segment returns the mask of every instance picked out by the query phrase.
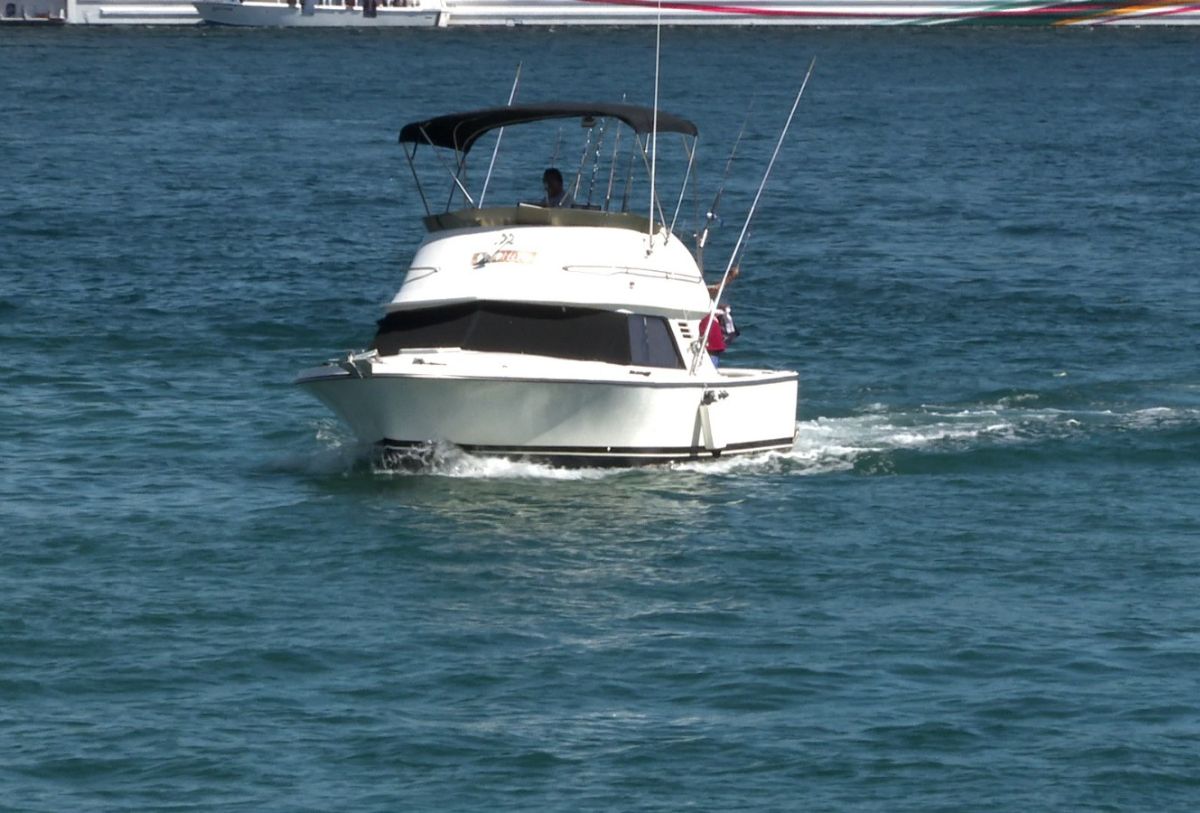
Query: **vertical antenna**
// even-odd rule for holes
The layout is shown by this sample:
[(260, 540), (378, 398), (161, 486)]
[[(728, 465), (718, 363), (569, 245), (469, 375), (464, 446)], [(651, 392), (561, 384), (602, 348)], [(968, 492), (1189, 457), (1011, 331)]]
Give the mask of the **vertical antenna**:
[(652, 132), (651, 137), (650, 190), (648, 236), (648, 255), (653, 249), (653, 233), (654, 213), (656, 189), (656, 151), (660, 74), (662, 1), (658, 0), (656, 31), (655, 73), (654, 86)]
[[(500, 144), (505, 129), (501, 127), (498, 132), (488, 169), (478, 203), (478, 208), (482, 208), (490, 180), (492, 176), (495, 162), (497, 157)], [(517, 94), (522, 65), (519, 61), (517, 68), (513, 84), (508, 101), (508, 106), (512, 105)]]

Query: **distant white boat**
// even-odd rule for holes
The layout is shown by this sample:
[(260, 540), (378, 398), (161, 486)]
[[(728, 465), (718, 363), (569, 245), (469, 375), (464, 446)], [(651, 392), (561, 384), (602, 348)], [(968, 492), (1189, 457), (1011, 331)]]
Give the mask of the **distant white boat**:
[(58, 0), (4, 0), (0, 5), (0, 24), (64, 24), (67, 20), (66, 5)]
[(382, 0), (346, 0), (342, 2), (318, 2), (314, 0), (294, 0), (290, 2), (271, 0), (195, 0), (194, 5), (201, 18), (207, 23), (238, 26), (275, 27), (429, 27), (437, 25), (440, 17), (440, 3), (435, 0), (423, 5), (421, 0), (396, 0), (395, 4)]
[[(130, 25), (188, 25), (200, 22), (238, 26), (277, 27), (470, 27), (654, 25), (660, 12), (657, 0), (335, 0), (291, 0), (54, 0), (0, 0), (0, 24), (47, 23)], [(675, 26), (776, 26), (941, 25), (1172, 26), (1200, 24), (1200, 4), (1156, 1), (1134, 4), (1122, 0), (1065, 0), (1055, 3), (1015, 0), (999, 3), (970, 0), (806, 0), (665, 0), (662, 5), (662, 22)]]
[(191, 0), (0, 0), (0, 25), (23, 24), (134, 25), (193, 25), (202, 22)]
[(655, 0), (396, 0), (408, 5), (395, 6), (384, 0), (342, 0), (338, 2), (299, 0), (197, 0), (194, 4), (201, 17), (209, 23), (246, 26), (473, 27), (500, 26), (655, 25), (660, 16), (665, 25), (781, 26), (812, 25), (826, 26), (930, 24), (949, 25), (1200, 25), (1200, 5), (1175, 2), (1147, 2), (1134, 5), (1122, 0), (1065, 0), (1055, 3), (1020, 0), (1000, 4), (975, 0), (761, 0), (667, 1), (660, 4)]

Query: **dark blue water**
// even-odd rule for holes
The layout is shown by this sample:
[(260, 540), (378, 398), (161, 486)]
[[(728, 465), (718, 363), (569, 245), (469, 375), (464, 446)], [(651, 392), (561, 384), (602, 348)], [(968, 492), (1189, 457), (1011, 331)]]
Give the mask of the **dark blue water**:
[(349, 433), (289, 383), (297, 370), (366, 341), (421, 232), (395, 132), (409, 118), (504, 101), (518, 60), (525, 99), (651, 97), (652, 31), (358, 33), (68, 29), (0, 32), (0, 779), (0, 810), (334, 810), (1193, 810), (1200, 806), (1200, 247), (1200, 34), (1189, 31), (1039, 30), (665, 31), (663, 105), (699, 122), (707, 197), (752, 97), (754, 114), (726, 198), (716, 257), (729, 249), (809, 57), (819, 62), (731, 295), (744, 332), (725, 362), (799, 369), (803, 386), (795, 450), (762, 459), (660, 470), (576, 472), (450, 456), (432, 475), (385, 474), (356, 458)]

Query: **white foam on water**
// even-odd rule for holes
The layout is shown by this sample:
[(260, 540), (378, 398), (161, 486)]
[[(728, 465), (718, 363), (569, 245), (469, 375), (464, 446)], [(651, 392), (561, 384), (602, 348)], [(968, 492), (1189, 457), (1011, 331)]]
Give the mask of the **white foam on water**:
[(1013, 435), (1014, 425), (997, 417), (994, 411), (964, 412), (952, 418), (922, 413), (888, 413), (872, 409), (863, 414), (836, 418), (820, 418), (796, 423), (796, 440), (790, 450), (675, 464), (672, 468), (715, 474), (728, 474), (742, 472), (784, 472), (803, 475), (824, 474), (852, 470), (863, 455), (885, 453), (899, 449), (917, 449), (939, 445), (964, 448), (980, 438), (1003, 439)]
[(1200, 409), (1175, 408), (1167, 407), (1150, 407), (1136, 410), (1122, 417), (1122, 423), (1125, 428), (1136, 430), (1154, 430), (1173, 429), (1191, 426), (1200, 425)]
[(461, 479), (542, 479), (575, 481), (601, 479), (619, 473), (621, 469), (585, 468), (563, 468), (535, 462), (472, 454), (450, 444), (438, 443), (422, 454), (418, 465), (411, 468), (391, 465), (381, 465), (376, 461), (372, 463), (372, 471), (376, 474), (388, 476), (437, 476)]
[(328, 473), (371, 459), (371, 472), (383, 476), (436, 476), (460, 479), (510, 479), (576, 481), (601, 480), (635, 471), (685, 472), (721, 476), (751, 474), (821, 475), (853, 470), (862, 457), (898, 451), (926, 450), (959, 453), (985, 447), (1017, 445), (1105, 430), (1146, 431), (1200, 424), (1200, 410), (1152, 406), (1127, 412), (1100, 410), (1029, 409), (1019, 405), (1034, 399), (1011, 395), (995, 403), (975, 405), (923, 405), (907, 411), (872, 403), (851, 416), (823, 417), (797, 422), (795, 442), (790, 449), (749, 455), (737, 455), (639, 468), (564, 468), (542, 463), (471, 454), (449, 444), (438, 444), (420, 458), (420, 465), (405, 468), (378, 464), (337, 421), (320, 422), (315, 434), (322, 451), (302, 468)]

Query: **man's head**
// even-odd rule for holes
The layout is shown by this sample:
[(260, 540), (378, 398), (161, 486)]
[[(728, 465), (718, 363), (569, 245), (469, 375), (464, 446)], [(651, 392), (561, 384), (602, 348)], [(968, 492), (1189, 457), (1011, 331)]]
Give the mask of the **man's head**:
[(563, 191), (563, 178), (561, 172), (555, 168), (547, 168), (543, 174), (543, 186), (549, 196), (556, 196)]

